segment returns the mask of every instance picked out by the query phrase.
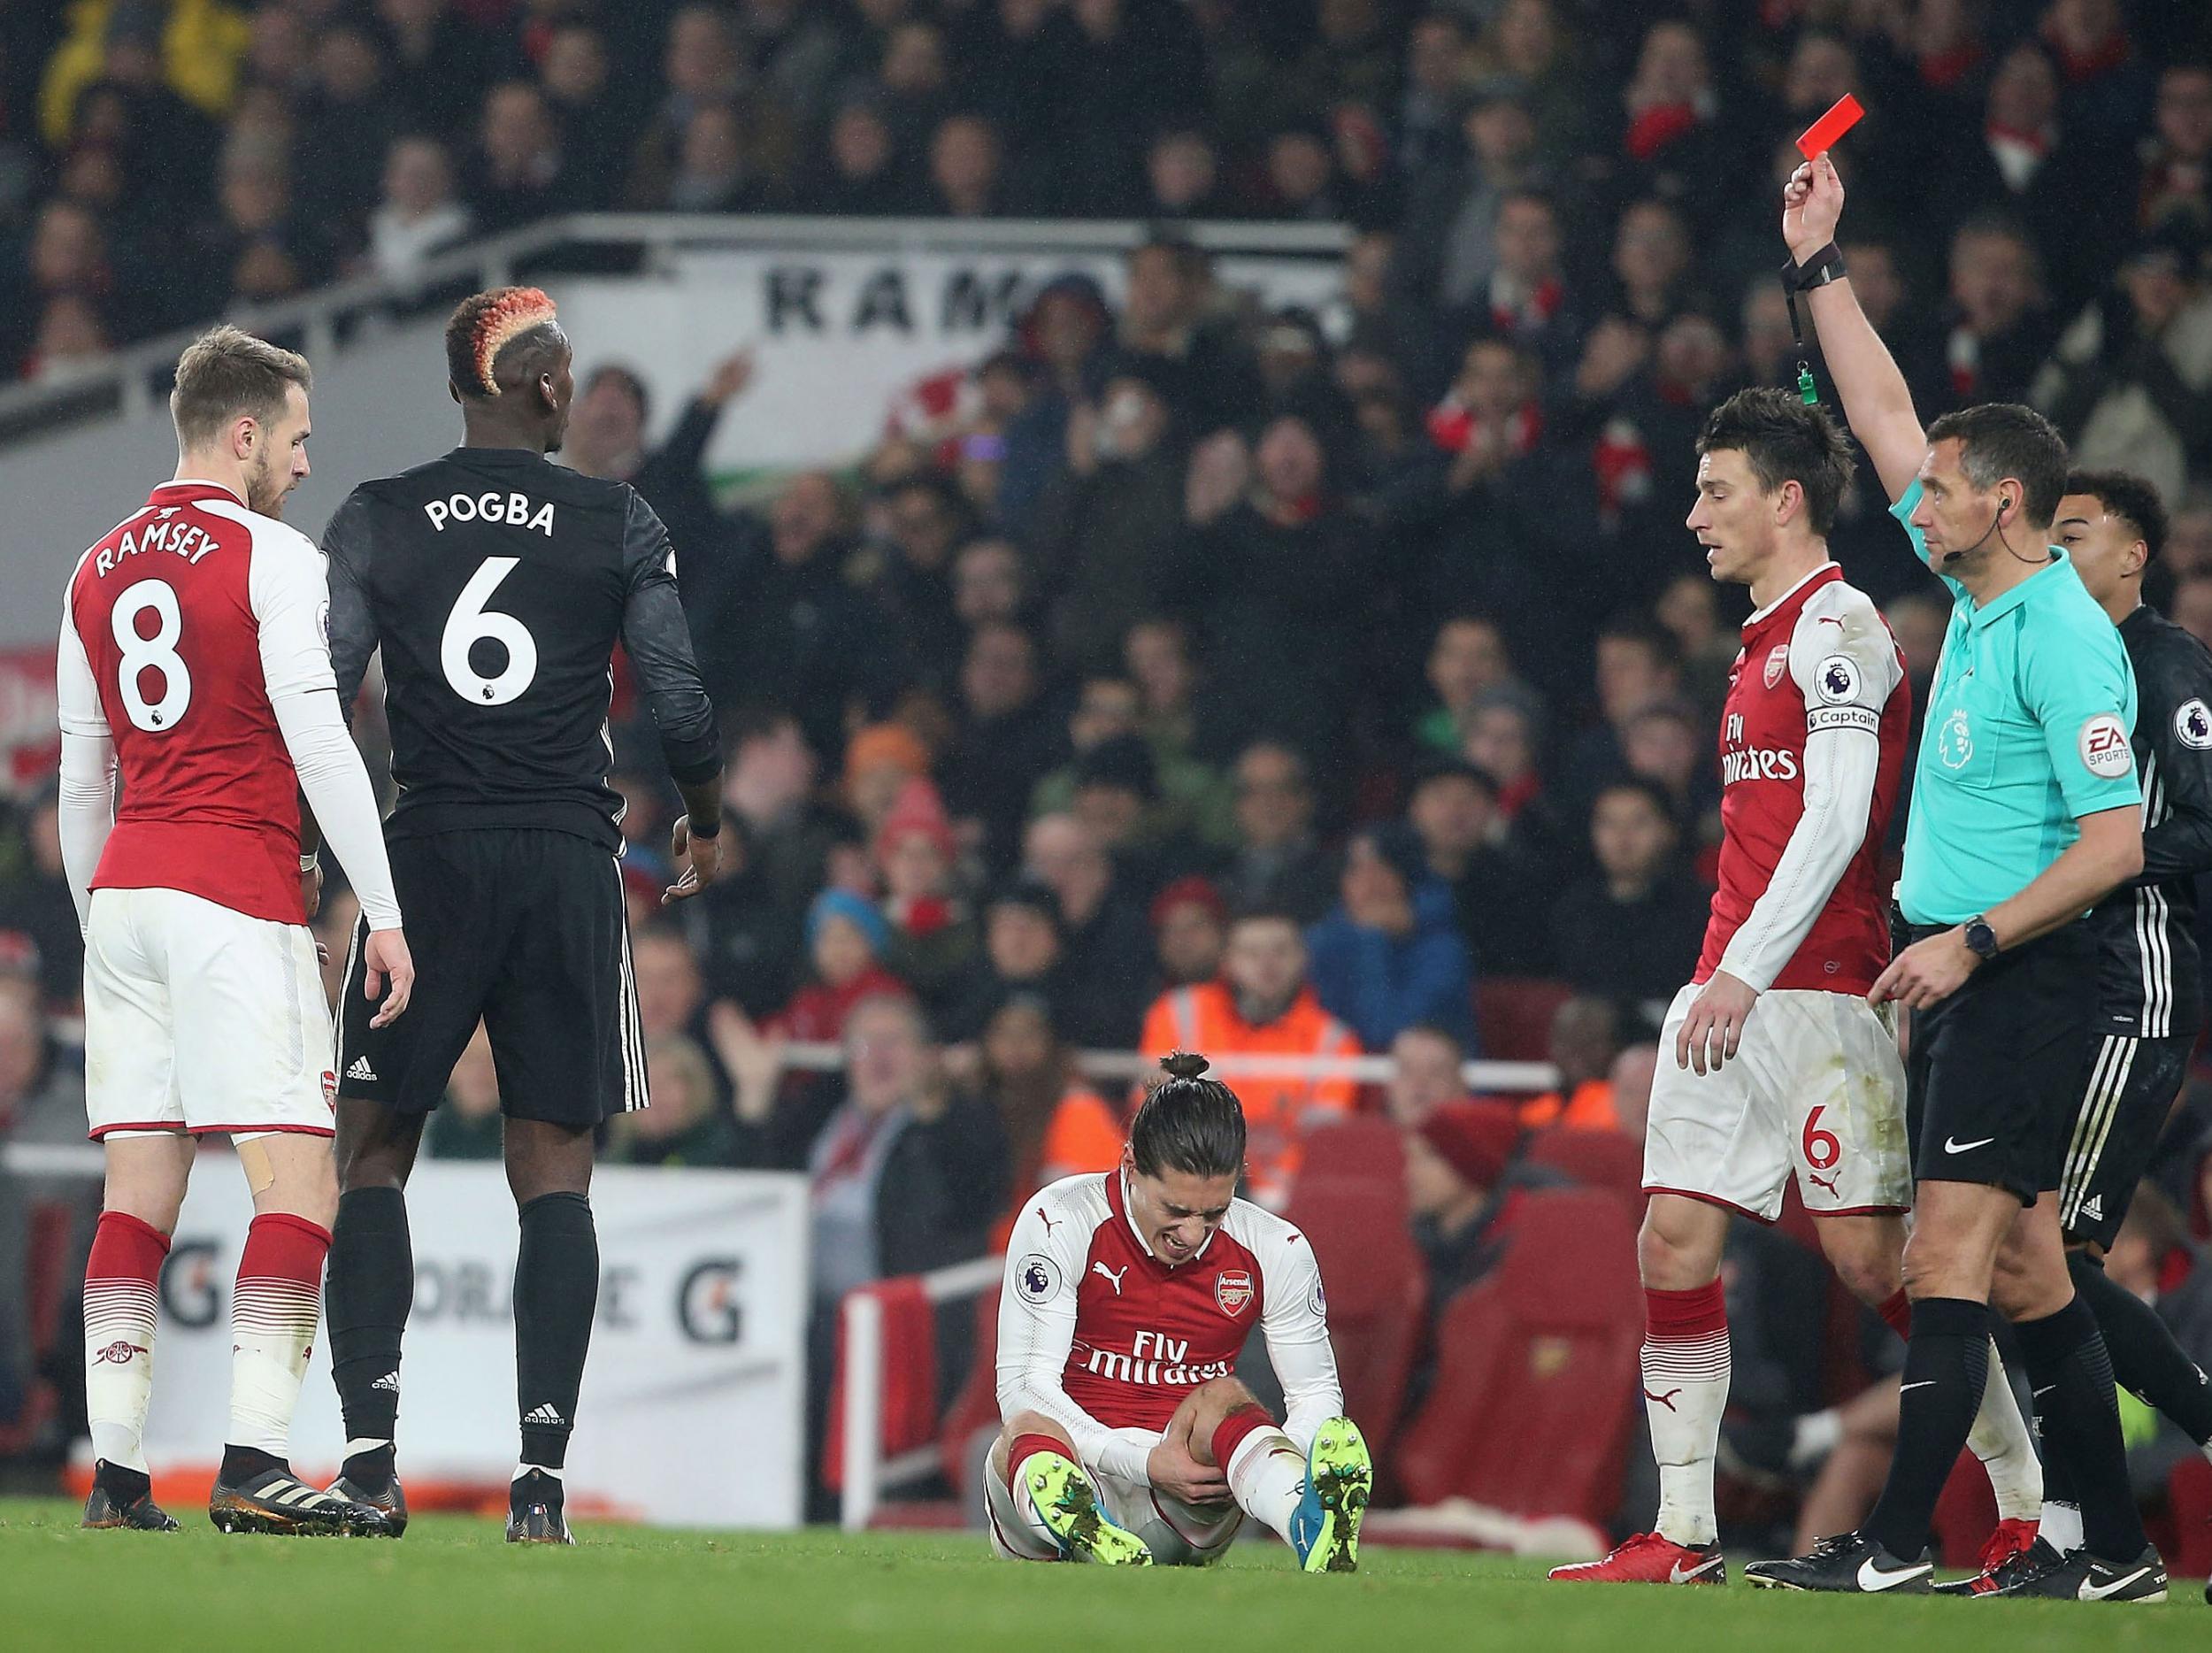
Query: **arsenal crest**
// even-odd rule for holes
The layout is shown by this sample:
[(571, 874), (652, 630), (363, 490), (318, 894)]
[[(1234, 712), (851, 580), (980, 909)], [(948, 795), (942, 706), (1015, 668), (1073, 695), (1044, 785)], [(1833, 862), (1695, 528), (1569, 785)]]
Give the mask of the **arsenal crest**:
[(1217, 1278), (1215, 1291), (1217, 1304), (1225, 1315), (1234, 1318), (1241, 1314), (1254, 1296), (1253, 1280), (1249, 1272), (1242, 1269), (1224, 1270)]
[(1788, 643), (1778, 644), (1770, 652), (1764, 666), (1763, 679), (1766, 688), (1771, 689), (1778, 686), (1787, 668), (1789, 650)]

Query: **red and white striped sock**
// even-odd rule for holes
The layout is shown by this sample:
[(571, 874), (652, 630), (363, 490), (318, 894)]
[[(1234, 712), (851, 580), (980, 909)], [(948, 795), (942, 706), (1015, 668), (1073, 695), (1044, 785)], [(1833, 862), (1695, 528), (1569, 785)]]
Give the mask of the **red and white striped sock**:
[(288, 1459), (290, 1427), (319, 1318), (321, 1279), (331, 1236), (328, 1230), (295, 1214), (265, 1213), (253, 1220), (241, 1257), (232, 1307), (233, 1378), (228, 1445), (256, 1449)]
[(1720, 1426), (1731, 1384), (1731, 1355), (1723, 1289), (1718, 1280), (1686, 1292), (1647, 1288), (1647, 1332), (1640, 1356), (1644, 1397), (1661, 1485), (1656, 1530), (1667, 1539), (1683, 1545), (1709, 1545), (1717, 1537), (1713, 1473)]
[(105, 1211), (100, 1217), (88, 1261), (83, 1304), (86, 1398), (95, 1458), (143, 1473), (147, 1468), (142, 1449), (142, 1436), (152, 1383), (152, 1351), (157, 1315), (159, 1272), (172, 1244), (169, 1237), (136, 1216)]

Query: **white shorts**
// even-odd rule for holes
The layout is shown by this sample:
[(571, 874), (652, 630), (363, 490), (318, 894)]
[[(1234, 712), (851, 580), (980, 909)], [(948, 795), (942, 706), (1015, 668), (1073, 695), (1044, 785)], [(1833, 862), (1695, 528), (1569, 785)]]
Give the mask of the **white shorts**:
[(92, 896), (84, 970), (87, 1103), (92, 1138), (128, 1131), (184, 1130), (196, 1134), (278, 1132), (332, 1135), (335, 1088), (328, 1011), (311, 934), (306, 927), (251, 918), (198, 896), (165, 888), (101, 888)]
[(1676, 1063), (1676, 1039), (1701, 988), (1688, 985), (1673, 1000), (1663, 1026), (1648, 1116), (1643, 1181), (1645, 1191), (1678, 1194), (1729, 1207), (1770, 1223), (1779, 1215), (1787, 1179), (1793, 1166), (1805, 1205), (1816, 1216), (1904, 1211), (1911, 1205), (1912, 1180), (1905, 1121), (1905, 1073), (1891, 1025), (1857, 994), (1772, 989), (1761, 996), (1744, 1026), (1737, 1057), (1703, 1076)]
[[(1084, 1465), (1109, 1518), (1145, 1542), (1157, 1565), (1207, 1566), (1225, 1553), (1243, 1523), (1243, 1511), (1236, 1506), (1197, 1508), (1155, 1490), (1148, 1481), (1129, 1480)], [(993, 1553), (1003, 1559), (1046, 1561), (1061, 1560), (1059, 1549), (1028, 1511), (1026, 1496), (1019, 1498), (986, 1463), (985, 1503)], [(1164, 1438), (1160, 1432), (1130, 1427), (1114, 1432), (1119, 1438), (1149, 1449)]]

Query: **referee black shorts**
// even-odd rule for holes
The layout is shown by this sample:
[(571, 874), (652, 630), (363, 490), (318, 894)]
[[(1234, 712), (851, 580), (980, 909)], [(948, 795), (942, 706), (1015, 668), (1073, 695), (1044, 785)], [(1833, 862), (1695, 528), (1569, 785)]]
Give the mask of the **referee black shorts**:
[(2108, 1250), (2115, 1241), (2137, 1188), (2148, 1171), (2174, 1103), (2181, 1090), (2197, 1034), (2191, 1030), (2149, 1038), (2114, 1030), (2093, 1039), (2085, 1080), (2078, 1087), (2078, 1103), (2058, 1183), (2061, 1221), (2068, 1240), (2092, 1242)]
[(390, 862), (417, 973), (410, 1009), (384, 1029), (369, 1027), (376, 1006), (364, 996), (365, 920), (356, 926), (338, 1017), (336, 1067), (340, 1096), (379, 1102), (403, 1113), (425, 1114), (441, 1104), (455, 1064), (482, 1019), (488, 1034), (504, 1114), (578, 1128), (595, 1126), (614, 1113), (647, 1106), (646, 1069), (618, 863), (602, 848), (572, 834), (544, 829), (484, 828), (403, 838), (390, 844)]
[[(2076, 1114), (2094, 1023), (2095, 939), (2085, 924), (2076, 922), (1982, 964), (1958, 991), (1933, 1006), (1912, 1013), (1907, 1067), (1909, 1124), (1916, 1144), (1916, 1179), (1978, 1183), (2007, 1189), (2029, 1206), (2047, 1189), (2056, 1188)], [(1949, 926), (1916, 927), (1914, 941)]]

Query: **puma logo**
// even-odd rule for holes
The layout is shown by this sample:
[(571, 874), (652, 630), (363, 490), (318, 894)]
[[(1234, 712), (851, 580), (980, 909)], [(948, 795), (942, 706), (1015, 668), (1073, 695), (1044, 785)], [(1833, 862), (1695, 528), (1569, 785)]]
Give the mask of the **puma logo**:
[(1047, 1228), (1048, 1238), (1059, 1223), (1050, 1217), (1044, 1208), (1040, 1207), (1037, 1214)]
[(1674, 1403), (1674, 1397), (1684, 1392), (1680, 1387), (1661, 1395), (1656, 1394), (1647, 1388), (1643, 1390), (1645, 1398), (1665, 1408), (1671, 1412), (1679, 1412)]
[(1109, 1270), (1102, 1262), (1094, 1262), (1091, 1268), (1093, 1272), (1109, 1280), (1114, 1288), (1118, 1297), (1122, 1294), (1123, 1280), (1128, 1271), (1126, 1264), (1120, 1271)]
[(1824, 1188), (1834, 1198), (1840, 1198), (1836, 1178), (1824, 1177), (1815, 1172), (1808, 1172), (1809, 1180)]

